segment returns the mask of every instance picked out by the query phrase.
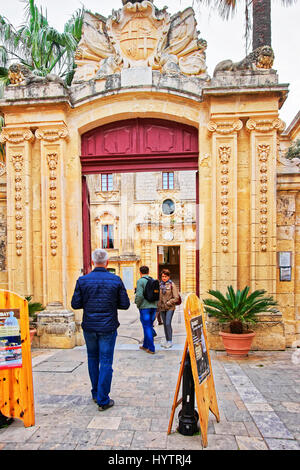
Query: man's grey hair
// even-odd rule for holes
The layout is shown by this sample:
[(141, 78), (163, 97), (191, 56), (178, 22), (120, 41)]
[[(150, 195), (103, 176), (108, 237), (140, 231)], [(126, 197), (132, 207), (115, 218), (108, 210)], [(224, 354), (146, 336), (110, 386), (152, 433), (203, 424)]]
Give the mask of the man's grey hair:
[(109, 256), (106, 250), (102, 249), (95, 249), (92, 254), (92, 260), (94, 263), (95, 264), (105, 264), (108, 259)]

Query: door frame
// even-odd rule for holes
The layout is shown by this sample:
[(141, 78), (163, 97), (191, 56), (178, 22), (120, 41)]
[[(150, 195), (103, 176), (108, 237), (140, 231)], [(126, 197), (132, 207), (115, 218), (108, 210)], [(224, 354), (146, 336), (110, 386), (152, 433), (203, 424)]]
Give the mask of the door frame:
[[(87, 200), (87, 192), (86, 175), (93, 174), (99, 174), (107, 172), (114, 173), (126, 173), (162, 171), (175, 171), (196, 170), (196, 257), (195, 261), (196, 265), (196, 293), (199, 297), (200, 287), (199, 248), (199, 169), (198, 165), (199, 155), (199, 137), (197, 128), (169, 120), (142, 118), (133, 119), (117, 121), (109, 124), (98, 127), (82, 135), (81, 156), (80, 155), (82, 178), (82, 201)], [(168, 129), (173, 129), (176, 133), (187, 131), (191, 132), (196, 140), (197, 145), (185, 152), (167, 152), (159, 150), (156, 152), (145, 155), (144, 153), (129, 153), (109, 155), (104, 151), (99, 151), (95, 145), (95, 150), (92, 154), (87, 151), (87, 140), (88, 136), (96, 135), (105, 129), (113, 129), (128, 123), (134, 125), (136, 134), (142, 129), (144, 124), (163, 125)], [(86, 247), (89, 239), (91, 242), (90, 223), (89, 204), (82, 204), (83, 236), (83, 272), (85, 274), (91, 270), (91, 245), (89, 251)]]

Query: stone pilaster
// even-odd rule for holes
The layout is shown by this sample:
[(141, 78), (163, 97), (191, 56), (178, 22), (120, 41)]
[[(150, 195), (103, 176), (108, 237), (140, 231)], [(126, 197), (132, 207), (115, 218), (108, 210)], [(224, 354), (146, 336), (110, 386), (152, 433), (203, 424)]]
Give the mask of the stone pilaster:
[(8, 238), (7, 251), (8, 289), (22, 296), (33, 294), (33, 266), (32, 235), (33, 228), (32, 223), (31, 167), (32, 143), (34, 136), (30, 129), (26, 128), (5, 128), (2, 132), (0, 138), (1, 142), (6, 144), (7, 195), (7, 240)]
[(279, 119), (271, 118), (266, 119), (248, 119), (246, 126), (250, 133), (251, 177), (251, 257), (250, 280), (251, 290), (260, 289), (265, 289), (270, 295), (276, 295), (276, 157), (277, 147), (276, 142), (277, 136), (277, 132), (283, 129), (283, 123)]
[(228, 285), (232, 285), (235, 289), (237, 285), (237, 211), (237, 162), (238, 158), (237, 145), (237, 133), (242, 127), (242, 122), (239, 120), (219, 121), (209, 121), (208, 129), (212, 134), (212, 156), (211, 160), (212, 196), (211, 228), (212, 236), (212, 288), (220, 290), (224, 293)]
[(43, 238), (42, 242), (43, 258), (43, 302), (47, 309), (38, 315), (38, 337), (41, 337), (39, 347), (52, 347), (67, 348), (75, 346), (75, 320), (74, 313), (66, 309), (67, 301), (67, 273), (66, 260), (67, 254), (65, 200), (65, 182), (64, 157), (66, 150), (66, 142), (68, 138), (68, 131), (65, 125), (61, 123), (54, 126), (41, 127), (35, 131), (36, 138), (40, 140), (41, 172), (41, 197), (42, 219), (42, 230)]

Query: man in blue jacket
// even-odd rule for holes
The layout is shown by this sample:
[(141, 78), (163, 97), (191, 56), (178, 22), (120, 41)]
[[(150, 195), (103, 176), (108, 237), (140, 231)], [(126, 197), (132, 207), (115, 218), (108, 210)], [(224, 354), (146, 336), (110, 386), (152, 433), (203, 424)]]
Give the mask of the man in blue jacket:
[(108, 253), (102, 249), (96, 249), (92, 254), (92, 259), (94, 266), (94, 270), (85, 276), (81, 276), (77, 281), (71, 303), (72, 309), (83, 309), (83, 316), (82, 327), (87, 349), (88, 363), (88, 369), (92, 387), (92, 398), (99, 406), (99, 411), (103, 411), (113, 406), (115, 402), (109, 398), (111, 386), (113, 369), (112, 368), (114, 350), (117, 334), (117, 329), (120, 324), (118, 320), (118, 309), (127, 310), (130, 305), (130, 301), (123, 283), (120, 277), (110, 272), (106, 269), (108, 264)]

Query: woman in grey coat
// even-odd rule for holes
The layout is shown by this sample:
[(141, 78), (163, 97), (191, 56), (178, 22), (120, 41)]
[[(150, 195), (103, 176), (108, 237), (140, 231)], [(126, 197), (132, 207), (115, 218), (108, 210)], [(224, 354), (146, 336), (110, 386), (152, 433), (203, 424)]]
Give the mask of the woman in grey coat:
[(170, 271), (167, 269), (163, 269), (161, 273), (160, 294), (157, 308), (160, 313), (164, 325), (165, 339), (161, 344), (161, 346), (167, 349), (172, 347), (172, 328), (171, 324), (177, 302), (179, 301), (179, 293), (177, 288), (170, 278)]

